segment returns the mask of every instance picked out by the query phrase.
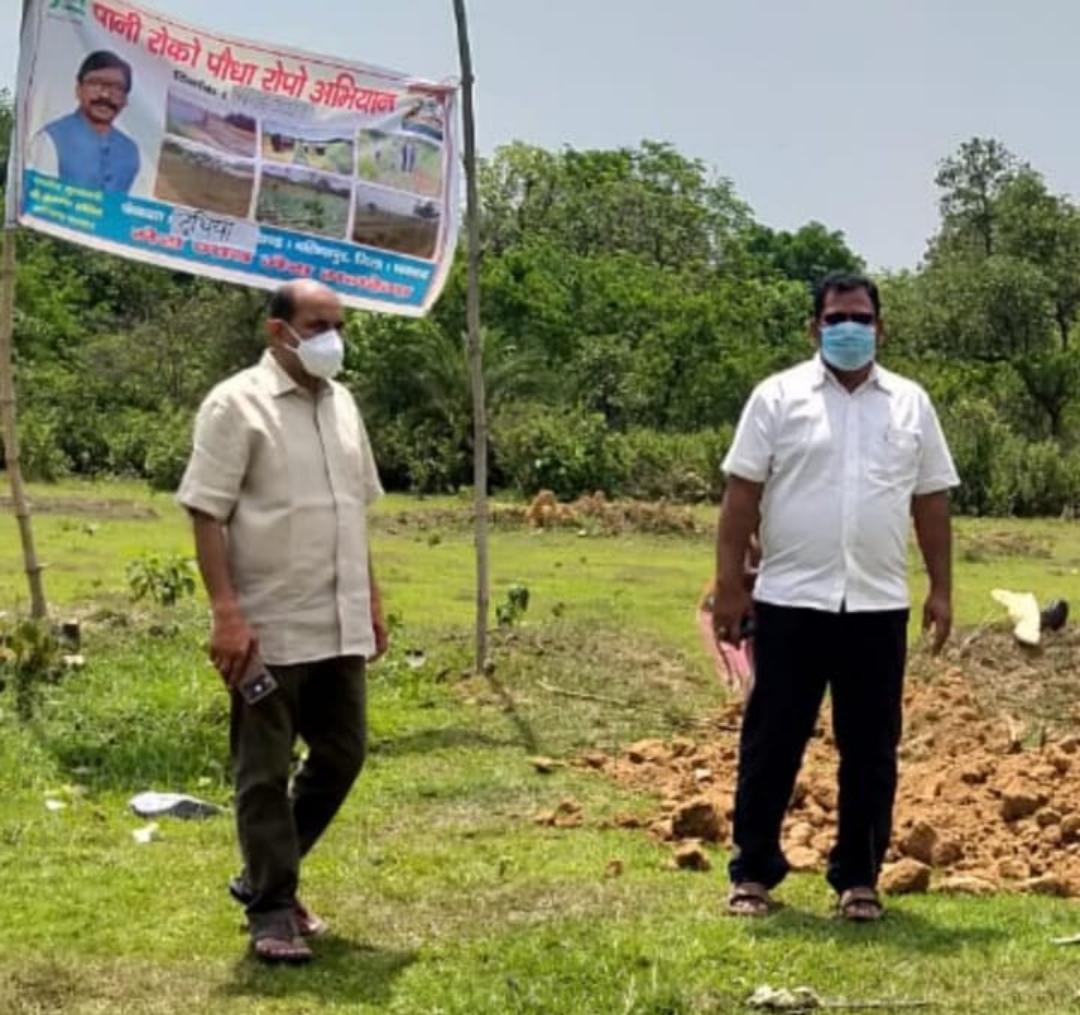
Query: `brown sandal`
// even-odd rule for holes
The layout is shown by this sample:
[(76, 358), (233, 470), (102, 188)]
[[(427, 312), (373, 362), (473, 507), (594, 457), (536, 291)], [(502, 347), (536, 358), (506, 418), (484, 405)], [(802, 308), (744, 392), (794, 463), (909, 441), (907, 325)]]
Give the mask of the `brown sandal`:
[(884, 909), (876, 890), (870, 887), (854, 887), (843, 892), (840, 896), (838, 902), (838, 914), (843, 918), (851, 922), (876, 922), (884, 916)]
[(303, 937), (317, 938), (326, 934), (329, 929), (328, 923), (305, 906), (297, 899), (294, 904), (293, 914), (299, 934)]
[(252, 952), (257, 959), (268, 964), (277, 964), (300, 965), (311, 961), (313, 953), (300, 937), (290, 938), (273, 934), (267, 935), (252, 939)]
[[(327, 922), (308, 909), (297, 897), (293, 905), (293, 916), (296, 926), (296, 931), (303, 937), (319, 937), (327, 933), (329, 928)], [(252, 901), (255, 895), (246, 881), (246, 877), (243, 873), (229, 880), (228, 887), (229, 893), (233, 900), (243, 906), (248, 906)]]
[(727, 901), (727, 911), (731, 916), (757, 918), (766, 916), (775, 909), (775, 904), (770, 895), (767, 887), (761, 883), (751, 882), (740, 882), (732, 885)]
[(252, 954), (259, 960), (268, 964), (280, 964), (297, 965), (309, 962), (314, 955), (299, 933), (291, 910), (284, 913), (264, 916), (252, 923), (250, 930)]

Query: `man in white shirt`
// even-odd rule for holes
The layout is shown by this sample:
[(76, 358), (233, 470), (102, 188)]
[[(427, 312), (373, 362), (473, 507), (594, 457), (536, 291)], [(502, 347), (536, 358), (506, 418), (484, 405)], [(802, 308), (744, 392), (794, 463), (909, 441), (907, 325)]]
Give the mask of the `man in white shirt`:
[[(728, 477), (719, 525), (714, 623), (718, 639), (738, 645), (744, 620), (753, 615), (756, 680), (742, 722), (728, 910), (736, 915), (765, 915), (773, 905), (769, 893), (790, 869), (779, 845), (782, 820), (827, 686), (830, 690), (835, 738), (839, 753), (839, 830), (826, 875), (838, 895), (841, 915), (854, 920), (874, 920), (883, 912), (874, 886), (889, 842), (896, 783), (909, 602), (907, 579), (908, 518), (912, 517), (931, 585), (922, 616), (924, 630), (934, 629), (933, 650), (940, 651), (951, 629), (951, 531), (948, 490), (959, 482), (933, 406), (921, 387), (876, 365), (876, 353), (884, 340), (877, 287), (863, 276), (829, 275), (816, 290), (812, 331), (818, 355), (761, 383), (748, 401), (723, 467)], [(742, 580), (745, 555), (753, 533), (760, 532), (762, 561), (752, 600)]]

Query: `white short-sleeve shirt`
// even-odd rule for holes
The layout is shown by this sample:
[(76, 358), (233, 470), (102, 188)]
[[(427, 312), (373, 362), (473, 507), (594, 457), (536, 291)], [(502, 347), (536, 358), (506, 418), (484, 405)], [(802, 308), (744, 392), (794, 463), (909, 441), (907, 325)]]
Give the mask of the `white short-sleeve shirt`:
[(230, 570), (244, 617), (256, 632), (265, 662), (288, 665), (348, 655), (371, 656), (375, 649), (371, 612), (366, 509), (382, 492), (367, 433), (351, 393), (337, 382), (323, 383), (315, 397), (296, 384), (267, 351), (259, 364), (220, 383), (206, 398), (196, 420), (193, 451), (177, 497), (181, 504), (219, 519), (226, 527)]
[(876, 365), (865, 383), (850, 394), (817, 357), (764, 380), (754, 391), (743, 412), (723, 468), (726, 474), (765, 484), (761, 504), (762, 561), (754, 598), (771, 604), (839, 612), (843, 608), (855, 612), (908, 608), (907, 547), (912, 497), (951, 489), (960, 483), (933, 405), (925, 391), (917, 384)]

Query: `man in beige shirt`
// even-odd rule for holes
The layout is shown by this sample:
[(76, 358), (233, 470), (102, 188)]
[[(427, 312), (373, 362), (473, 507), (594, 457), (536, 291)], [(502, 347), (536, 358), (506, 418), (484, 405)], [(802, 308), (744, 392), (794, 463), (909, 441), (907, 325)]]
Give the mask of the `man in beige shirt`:
[[(193, 516), (198, 561), (212, 607), (211, 659), (232, 693), (231, 735), (238, 834), (245, 867), (229, 890), (246, 907), (255, 955), (267, 961), (302, 962), (312, 958), (305, 939), (326, 927), (297, 900), (300, 860), (311, 849), (342, 804), (363, 763), (365, 752), (365, 662), (386, 652), (387, 636), (368, 552), (366, 510), (382, 493), (365, 427), (350, 392), (332, 379), (341, 367), (343, 312), (339, 298), (326, 286), (306, 281), (286, 285), (273, 296), (267, 328), (270, 345), (259, 363), (219, 384), (206, 398), (196, 420), (193, 452), (177, 497)], [(289, 787), (290, 764), (297, 735), (307, 743), (308, 754)], [(262, 698), (252, 691), (258, 676), (269, 673), (272, 690)]]

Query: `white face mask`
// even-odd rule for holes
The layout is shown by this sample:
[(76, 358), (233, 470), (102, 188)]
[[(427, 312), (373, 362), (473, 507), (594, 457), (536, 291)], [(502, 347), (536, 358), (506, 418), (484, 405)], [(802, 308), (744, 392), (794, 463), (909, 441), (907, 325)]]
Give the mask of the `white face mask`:
[(329, 380), (336, 376), (342, 368), (344, 356), (344, 345), (339, 332), (333, 328), (303, 340), (290, 325), (285, 325), (297, 340), (297, 346), (290, 348), (299, 360), (304, 370), (312, 377)]

